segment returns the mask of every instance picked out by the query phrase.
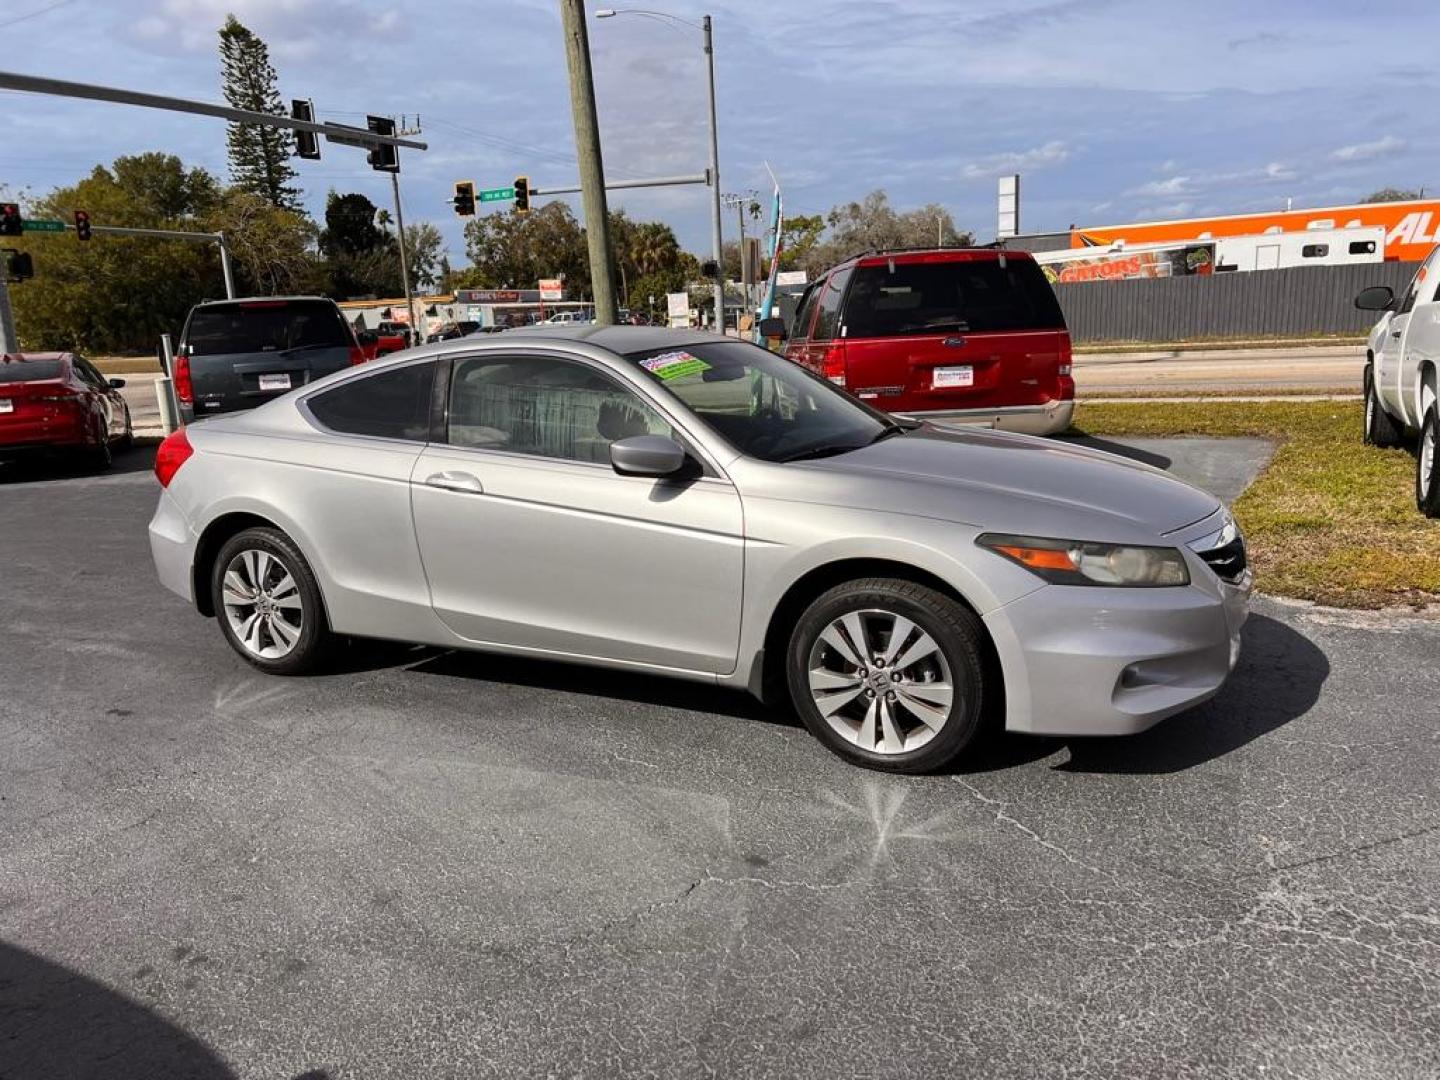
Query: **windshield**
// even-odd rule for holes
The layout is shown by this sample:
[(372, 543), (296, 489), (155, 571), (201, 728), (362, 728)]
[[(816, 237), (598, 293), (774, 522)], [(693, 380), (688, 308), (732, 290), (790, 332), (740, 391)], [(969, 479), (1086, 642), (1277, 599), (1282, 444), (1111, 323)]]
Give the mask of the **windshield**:
[(999, 259), (958, 260), (887, 265), (864, 266), (856, 269), (846, 304), (846, 333), (848, 337), (881, 337), (956, 332), (987, 332), (1064, 329), (1064, 319), (1052, 290), (1038, 266), (1032, 260), (1015, 258), (1002, 267)]
[(753, 344), (738, 341), (701, 343), (629, 354), (630, 360), (741, 453), (771, 462), (847, 451), (869, 444), (892, 428), (894, 423), (793, 363)]
[(334, 305), (323, 301), (259, 301), (247, 303), (206, 305), (195, 309), (188, 328), (186, 342), (195, 356), (237, 353), (271, 352), (298, 348), (321, 347), (347, 348), (350, 344), (350, 332)]

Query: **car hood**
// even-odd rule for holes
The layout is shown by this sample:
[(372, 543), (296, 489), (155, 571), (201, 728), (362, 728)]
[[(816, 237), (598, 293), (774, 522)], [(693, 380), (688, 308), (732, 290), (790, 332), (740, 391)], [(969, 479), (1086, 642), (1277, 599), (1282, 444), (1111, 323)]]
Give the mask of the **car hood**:
[(940, 518), (989, 530), (1102, 541), (1131, 542), (1159, 537), (1206, 518), (1220, 508), (1219, 500), (1147, 464), (1067, 442), (982, 429), (928, 424), (918, 429), (839, 456), (779, 467), (791, 472), (784, 497), (807, 501), (837, 501), (850, 506)]

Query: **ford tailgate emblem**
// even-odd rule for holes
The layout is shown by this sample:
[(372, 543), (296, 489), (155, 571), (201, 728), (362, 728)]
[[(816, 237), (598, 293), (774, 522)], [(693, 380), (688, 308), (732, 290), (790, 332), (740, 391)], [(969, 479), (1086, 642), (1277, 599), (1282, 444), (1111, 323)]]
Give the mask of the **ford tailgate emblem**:
[(957, 336), (952, 336), (944, 338), (942, 345), (948, 347), (963, 347), (966, 343), (966, 338)]

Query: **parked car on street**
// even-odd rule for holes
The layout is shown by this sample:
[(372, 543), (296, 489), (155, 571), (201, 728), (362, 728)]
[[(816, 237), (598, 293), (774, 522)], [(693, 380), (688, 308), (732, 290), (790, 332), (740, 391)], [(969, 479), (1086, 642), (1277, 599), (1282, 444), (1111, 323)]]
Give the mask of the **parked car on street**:
[(378, 323), (376, 330), (377, 338), (377, 356), (382, 356), (409, 348), (412, 343), (412, 334), (409, 326), (403, 323), (386, 320)]
[(1436, 468), (1437, 446), (1440, 442), (1440, 397), (1437, 393), (1437, 371), (1440, 367), (1440, 246), (1435, 247), (1419, 267), (1404, 294), (1398, 298), (1386, 285), (1366, 288), (1355, 299), (1356, 308), (1381, 312), (1379, 319), (1369, 336), (1364, 381), (1364, 442), (1381, 447), (1399, 446), (1408, 431), (1418, 432), (1415, 481), (1417, 507), (1430, 518), (1440, 517), (1440, 469)]
[(1040, 434), (1064, 431), (1070, 424), (1074, 407), (1071, 343), (1062, 312), (1045, 275), (1027, 252), (987, 248), (874, 251), (851, 258), (820, 275), (803, 293), (785, 345), (785, 356), (885, 410), (906, 413), (940, 411), (998, 428)]
[(248, 299), (203, 302), (190, 309), (175, 357), (174, 383), (184, 419), (248, 409), (330, 374), (372, 359), (376, 340), (373, 330), (357, 335), (334, 302), (324, 297), (256, 297)]
[(477, 321), (471, 320), (462, 320), (443, 324), (434, 332), (426, 336), (426, 343), (433, 343), (439, 341), (454, 340), (475, 332), (481, 324)]
[(98, 469), (109, 468), (113, 447), (128, 444), (132, 437), (132, 422), (129, 408), (120, 392), (126, 380), (106, 377), (79, 354), (61, 352), (0, 354), (0, 460), (35, 453), (56, 453), (82, 456)]
[(1009, 433), (894, 419), (758, 345), (697, 332), (619, 326), (522, 330), (438, 345), (324, 379), (250, 413), (194, 425), (162, 443), (154, 466), (162, 487), (149, 538), (161, 582), (218, 622), (231, 647), (257, 668), (280, 675), (315, 670), (340, 635), (389, 638), (675, 676), (789, 700), (812, 732), (834, 751), (859, 764), (906, 773), (938, 768), (962, 753), (989, 716), (1022, 733), (1098, 735), (1137, 732), (1218, 692), (1236, 661), (1252, 583), (1242, 538), (1220, 501), (1151, 467), (1092, 450)]

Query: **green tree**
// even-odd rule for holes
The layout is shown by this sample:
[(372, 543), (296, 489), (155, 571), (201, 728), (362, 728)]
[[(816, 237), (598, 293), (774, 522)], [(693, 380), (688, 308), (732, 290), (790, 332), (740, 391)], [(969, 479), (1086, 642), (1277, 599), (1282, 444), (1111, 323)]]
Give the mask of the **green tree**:
[(404, 291), (395, 239), (376, 224), (378, 210), (367, 197), (358, 193), (339, 194), (331, 190), (327, 198), (324, 229), (319, 236), (319, 247), (327, 263), (330, 279), (327, 292), (340, 299), (368, 296), (399, 296)]
[(1421, 191), (1389, 187), (1385, 187), (1369, 194), (1362, 199), (1362, 203), (1375, 203), (1418, 200), (1423, 197)]
[(232, 257), (238, 290), (243, 295), (267, 295), (326, 292), (329, 284), (326, 268), (314, 251), (317, 229), (313, 222), (302, 215), (275, 207), (258, 195), (232, 187), (227, 193), (210, 219), (211, 229), (225, 234)]
[[(229, 127), (227, 141), (231, 178), (236, 187), (260, 196), (277, 208), (299, 211), (301, 206), (296, 172), (289, 163), (294, 140), (289, 130), (252, 124), (232, 123)], [(223, 93), (228, 104), (235, 108), (276, 115), (285, 115), (276, 77), (265, 42), (240, 23), (232, 13), (219, 32)]]
[[(225, 295), (217, 250), (214, 245), (98, 234), (84, 243), (71, 234), (29, 233), (11, 243), (31, 253), (35, 263), (35, 279), (12, 287), (11, 293), (22, 346), (31, 349), (77, 349), (90, 352), (154, 352), (161, 332), (178, 332), (191, 305), (205, 298)], [(196, 219), (207, 213), (215, 181), (201, 170), (184, 170), (178, 160), (162, 153), (118, 159), (110, 169), (99, 165), (75, 185), (61, 187), (24, 205), (25, 216), (67, 219), (76, 207), (88, 209), (97, 225), (196, 230)], [(187, 179), (178, 189), (173, 182), (178, 175)], [(157, 199), (156, 191), (172, 193)]]
[(782, 246), (780, 264), (783, 270), (792, 270), (803, 268), (811, 253), (818, 243), (826, 227), (826, 220), (821, 214), (811, 215), (797, 215), (784, 221), (782, 227)]
[(572, 297), (588, 296), (590, 279), (585, 234), (567, 205), (553, 200), (524, 216), (508, 211), (479, 216), (467, 223), (464, 231), (467, 254), (484, 287), (534, 288), (540, 278), (565, 277), (567, 294)]
[(406, 226), (405, 233), (408, 265), (413, 286), (428, 289), (434, 287), (448, 267), (441, 268), (443, 239), (437, 227), (428, 221)]

